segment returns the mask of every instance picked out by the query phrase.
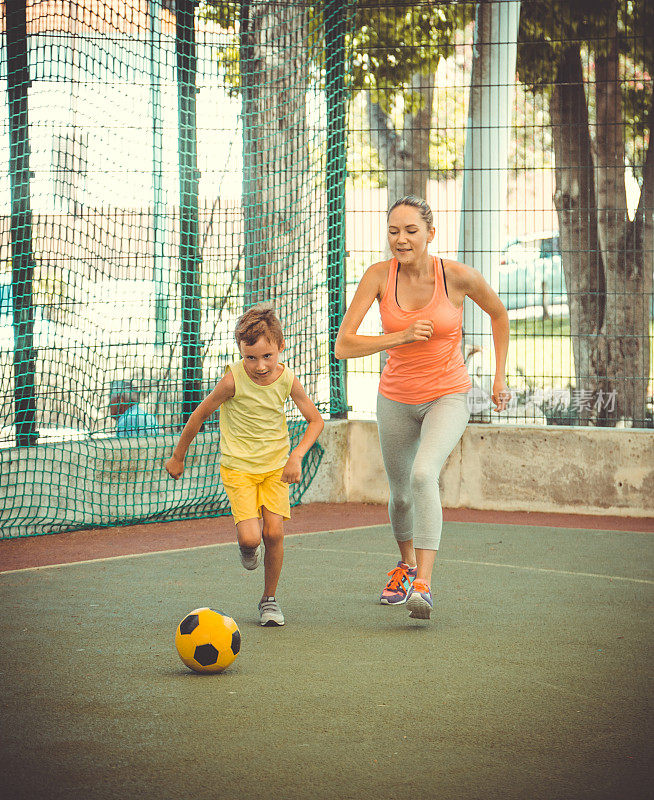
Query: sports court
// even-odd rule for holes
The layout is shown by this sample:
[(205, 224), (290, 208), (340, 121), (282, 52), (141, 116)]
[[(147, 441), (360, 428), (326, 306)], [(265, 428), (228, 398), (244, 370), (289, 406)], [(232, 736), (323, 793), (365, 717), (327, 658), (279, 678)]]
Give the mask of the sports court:
[[(130, 554), (126, 551), (166, 545), (139, 542), (139, 532), (157, 525), (118, 531), (123, 553), (98, 559), (92, 531), (0, 544), (4, 570), (11, 558), (14, 570), (0, 574), (2, 618), (3, 773), (6, 796), (18, 798), (281, 798), (390, 798), (406, 795), (440, 798), (651, 798), (651, 675), (652, 531), (646, 520), (623, 520), (619, 530), (448, 520), (434, 575), (435, 609), (431, 622), (409, 620), (406, 609), (378, 605), (378, 592), (397, 555), (388, 525), (374, 521), (386, 510), (369, 506), (348, 511), (345, 529), (318, 530), (322, 508), (297, 508), (299, 522), (311, 517), (313, 532), (288, 535), (280, 598), (287, 622), (283, 629), (260, 628), (256, 612), (262, 576), (242, 570), (233, 541)], [(221, 675), (199, 676), (184, 668), (173, 646), (174, 627), (189, 610), (206, 604), (232, 615), (240, 626), (243, 647), (236, 661)], [(37, 567), (16, 569), (15, 549), (47, 541), (51, 554)], [(85, 537), (90, 560), (46, 566), (70, 545), (69, 560), (83, 558)]]
[[(239, 0), (10, 0), (0, 16), (0, 301), (0, 796), (13, 800), (642, 800), (653, 797), (652, 650), (654, 446), (653, 155), (654, 4), (624, 0), (571, 3), (561, 0)], [(439, 477), (445, 524), (433, 580), (435, 611), (430, 622), (409, 619), (405, 607), (380, 606), (379, 594), (398, 558), (387, 514), (388, 489), (375, 421), (383, 353), (337, 358), (336, 340), (343, 316), (369, 266), (389, 259), (388, 208), (410, 194), (431, 207), (427, 231), (447, 296), (444, 260), (476, 268), (508, 311), (491, 319), (470, 283), (452, 341), (471, 379), (470, 424)], [(272, 303), (283, 325), (286, 363), (327, 423), (294, 485), (278, 598), (287, 620), (283, 628), (261, 628), (257, 611), (264, 575), (242, 569), (220, 474), (221, 431), (215, 414), (194, 439), (183, 480), (173, 482), (164, 468), (195, 408), (242, 354), (234, 338), (238, 318), (260, 301)], [(221, 675), (198, 675), (184, 667), (173, 646), (176, 627), (190, 611), (207, 605), (235, 618), (243, 641), (237, 660)], [(491, 413), (491, 394), (504, 347), (511, 404), (499, 414)], [(302, 439), (308, 417), (289, 403), (291, 449)], [(361, 335), (382, 335), (382, 320), (374, 305), (360, 325)], [(498, 349), (493, 328), (501, 317), (509, 342)]]

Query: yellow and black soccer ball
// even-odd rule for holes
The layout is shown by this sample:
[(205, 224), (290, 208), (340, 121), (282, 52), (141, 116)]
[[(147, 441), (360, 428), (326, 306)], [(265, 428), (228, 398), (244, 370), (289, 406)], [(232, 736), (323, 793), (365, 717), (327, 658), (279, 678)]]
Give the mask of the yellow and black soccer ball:
[(236, 622), (226, 614), (205, 607), (196, 609), (185, 616), (178, 626), (175, 637), (175, 645), (179, 655), (186, 666), (199, 673), (215, 673), (223, 671), (233, 662), (240, 650), (241, 636)]

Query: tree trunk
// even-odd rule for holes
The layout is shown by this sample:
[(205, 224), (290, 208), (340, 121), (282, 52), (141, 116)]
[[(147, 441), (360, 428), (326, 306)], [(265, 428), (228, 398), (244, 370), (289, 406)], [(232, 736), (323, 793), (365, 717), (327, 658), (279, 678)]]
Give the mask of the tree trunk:
[[(555, 190), (554, 201), (558, 216), (562, 264), (567, 288), (571, 335), (575, 367), (575, 388), (579, 391), (589, 390), (592, 384), (591, 355), (594, 339), (602, 323), (604, 312), (604, 278), (598, 242), (597, 213), (593, 177), (593, 163), (581, 58), (578, 44), (565, 49), (558, 66), (556, 80), (550, 102), (550, 115), (555, 156)], [(582, 411), (582, 417), (590, 414)]]
[(430, 140), (434, 94), (434, 75), (430, 72), (429, 74), (417, 73), (412, 77), (412, 89), (421, 99), (421, 105), (414, 114), (405, 114), (403, 137), (404, 150), (410, 155), (411, 163), (409, 167), (408, 184), (408, 190), (404, 194), (411, 194), (421, 198), (426, 199), (428, 181), (430, 174)]
[[(642, 274), (643, 286), (642, 297), (645, 305), (641, 310), (642, 316), (641, 323), (645, 336), (641, 347), (643, 386), (645, 390), (649, 384), (649, 378), (651, 367), (651, 355), (649, 341), (653, 307), (654, 249), (654, 139), (650, 128), (649, 144), (643, 170), (643, 178), (638, 206), (633, 221), (633, 234), (636, 245), (634, 249), (642, 263)], [(654, 93), (650, 99), (649, 119), (654, 121)]]
[(385, 113), (379, 104), (373, 103), (368, 92), (367, 97), (370, 137), (372, 145), (377, 151), (387, 176), (388, 198), (388, 206), (401, 197), (411, 194), (424, 199), (427, 192), (427, 184), (430, 172), (429, 149), (433, 102), (433, 74), (416, 73), (412, 80), (412, 91), (420, 97), (420, 106), (414, 114), (404, 114), (402, 133), (398, 133), (393, 124), (389, 115)]
[[(621, 417), (640, 426), (644, 423), (649, 369), (649, 315), (650, 297), (646, 290), (651, 281), (651, 253), (647, 267), (643, 243), (644, 225), (628, 219), (625, 179), (625, 152), (622, 102), (619, 71), (619, 57), (617, 21), (617, 4), (613, 3), (607, 23), (607, 52), (597, 55), (595, 61), (597, 122), (596, 127), (596, 164), (595, 177), (598, 206), (598, 229), (605, 275), (606, 306), (603, 321), (591, 353), (596, 395), (608, 400), (597, 404), (594, 410), (597, 424), (613, 426)], [(642, 192), (651, 192), (646, 177)]]
[[(245, 308), (260, 301), (273, 301), (282, 322), (288, 343), (285, 360), (290, 366), (306, 364), (308, 379), (317, 373), (316, 315), (314, 305), (310, 239), (314, 189), (311, 178), (306, 102), (309, 63), (306, 52), (308, 36), (308, 10), (301, 4), (245, 0), (241, 4), (240, 33), (240, 56), (243, 136), (243, 200), (245, 259)], [(307, 391), (315, 389), (308, 380)]]

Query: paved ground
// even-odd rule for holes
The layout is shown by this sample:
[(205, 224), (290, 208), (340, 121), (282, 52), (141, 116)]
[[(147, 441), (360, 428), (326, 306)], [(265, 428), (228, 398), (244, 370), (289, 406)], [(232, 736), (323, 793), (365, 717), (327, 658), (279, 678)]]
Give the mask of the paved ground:
[[(230, 515), (171, 523), (156, 523), (84, 530), (33, 537), (0, 540), (0, 571), (132, 554), (168, 550), (235, 541), (235, 529)], [(496, 524), (601, 529), (616, 531), (654, 531), (654, 520), (646, 518), (539, 513), (535, 512), (504, 512), (446, 508), (443, 512), (445, 521), (492, 523)], [(367, 526), (389, 522), (386, 506), (361, 503), (347, 503), (341, 504), (315, 503), (292, 508), (292, 519), (285, 524), (285, 533), (292, 534)]]
[[(0, 576), (2, 654), (0, 660), (1, 731), (4, 796), (15, 798), (98, 798), (262, 800), (379, 800), (402, 797), (445, 800), (566, 800), (651, 798), (651, 669), (652, 535), (647, 533), (447, 521), (435, 576), (436, 611), (430, 624), (409, 620), (405, 608), (384, 608), (376, 602), (385, 574), (397, 556), (387, 525), (288, 537), (280, 597), (288, 620), (285, 629), (261, 629), (255, 620), (262, 575), (243, 571), (232, 543), (5, 573)], [(243, 641), (238, 659), (222, 676), (199, 676), (185, 669), (172, 646), (176, 624), (190, 610), (205, 604), (228, 611), (239, 623)]]

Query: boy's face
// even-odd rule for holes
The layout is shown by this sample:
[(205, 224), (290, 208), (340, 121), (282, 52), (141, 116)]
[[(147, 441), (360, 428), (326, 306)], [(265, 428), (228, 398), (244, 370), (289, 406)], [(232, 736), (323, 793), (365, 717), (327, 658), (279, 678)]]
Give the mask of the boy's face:
[(280, 347), (275, 343), (270, 341), (262, 335), (253, 345), (248, 345), (244, 342), (240, 342), (239, 349), (244, 361), (245, 370), (248, 376), (256, 383), (262, 385), (268, 385), (279, 377), (279, 356), (285, 345)]

